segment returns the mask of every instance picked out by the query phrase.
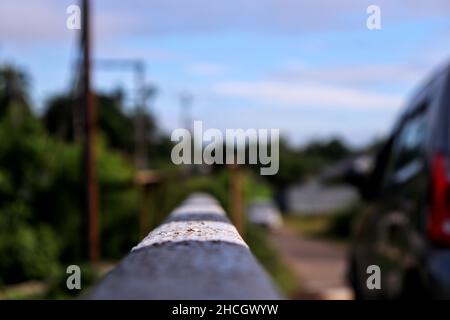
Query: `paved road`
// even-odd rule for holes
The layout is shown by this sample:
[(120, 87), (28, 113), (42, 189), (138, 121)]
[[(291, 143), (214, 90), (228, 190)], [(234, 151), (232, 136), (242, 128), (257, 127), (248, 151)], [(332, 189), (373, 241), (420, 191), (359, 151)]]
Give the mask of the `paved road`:
[(293, 297), (295, 299), (352, 299), (353, 295), (345, 280), (346, 260), (346, 246), (332, 242), (301, 237), (288, 228), (284, 227), (271, 235), (271, 241), (275, 247), (280, 253), (284, 261), (292, 270), (297, 279), (299, 288)]

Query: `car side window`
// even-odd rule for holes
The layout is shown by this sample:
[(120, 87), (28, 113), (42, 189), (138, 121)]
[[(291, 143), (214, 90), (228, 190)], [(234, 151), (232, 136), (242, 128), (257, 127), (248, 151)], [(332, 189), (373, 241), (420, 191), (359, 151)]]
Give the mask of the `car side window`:
[(422, 164), (422, 158), (426, 137), (426, 108), (420, 108), (420, 111), (409, 117), (406, 120), (401, 127), (395, 138), (391, 158), (388, 165), (385, 183), (389, 185), (403, 182), (411, 177), (421, 169)]
[(425, 141), (425, 118), (424, 113), (420, 113), (405, 123), (405, 124), (398, 138), (396, 145), (396, 158), (394, 162), (394, 169), (395, 171), (399, 170), (405, 166), (412, 162), (416, 159), (422, 154), (423, 148)]

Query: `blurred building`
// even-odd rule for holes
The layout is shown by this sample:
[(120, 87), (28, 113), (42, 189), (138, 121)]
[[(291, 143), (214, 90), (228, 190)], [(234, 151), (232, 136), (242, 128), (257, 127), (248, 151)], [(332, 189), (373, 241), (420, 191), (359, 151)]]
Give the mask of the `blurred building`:
[(289, 187), (286, 193), (286, 201), (288, 212), (305, 215), (320, 214), (332, 213), (337, 210), (342, 209), (350, 205), (354, 202), (358, 200), (358, 194), (355, 189), (346, 185), (325, 185), (321, 183), (316, 179), (312, 179), (306, 182)]

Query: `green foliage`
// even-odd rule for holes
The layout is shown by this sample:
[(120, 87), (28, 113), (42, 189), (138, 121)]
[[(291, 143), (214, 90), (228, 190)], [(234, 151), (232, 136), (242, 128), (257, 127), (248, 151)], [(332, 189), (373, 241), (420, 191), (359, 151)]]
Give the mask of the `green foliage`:
[(119, 154), (110, 152), (105, 149), (101, 149), (98, 153), (98, 167), (99, 175), (101, 200), (100, 205), (102, 215), (101, 216), (102, 255), (109, 258), (118, 259), (123, 257), (124, 253), (129, 251), (132, 246), (138, 241), (138, 210), (139, 196), (138, 191), (133, 184), (134, 170), (129, 161), (128, 162)]
[(281, 258), (274, 248), (270, 244), (267, 238), (267, 230), (260, 226), (247, 223), (245, 235), (245, 239), (251, 250), (257, 259), (269, 273), (274, 280), (278, 288), (288, 297), (296, 288), (296, 282), (292, 273), (285, 264), (281, 261)]
[[(54, 299), (62, 299), (79, 298), (80, 294), (80, 290), (69, 290), (66, 283), (68, 275), (65, 268), (60, 268), (57, 272), (53, 274), (51, 278), (47, 281), (48, 285), (48, 291), (42, 296), (37, 298)], [(83, 295), (84, 290), (88, 288), (92, 285), (99, 280), (99, 274), (90, 264), (84, 263), (79, 264), (82, 275), (80, 280), (81, 282), (81, 295)]]
[[(30, 279), (42, 279), (51, 276), (62, 265), (76, 263), (83, 260), (84, 256), (82, 225), (83, 199), (81, 173), (81, 149), (79, 145), (56, 140), (48, 135), (40, 122), (22, 108), (14, 104), (9, 106), (0, 121), (0, 283), (13, 283)], [(97, 152), (98, 156), (99, 179), (101, 192), (102, 226), (103, 250), (103, 257), (108, 258), (119, 258), (137, 242), (137, 193), (133, 185), (134, 169), (122, 155), (107, 150), (105, 143), (99, 143)], [(116, 232), (121, 229), (125, 231)]]
[(0, 230), (3, 230), (0, 234), (0, 274), (4, 277), (0, 277), (0, 282), (17, 282), (29, 279), (43, 279), (48, 277), (57, 272), (58, 266), (57, 260), (60, 248), (59, 247), (56, 235), (48, 225), (44, 224), (40, 224), (33, 226), (26, 223), (30, 216), (30, 208), (21, 203), (11, 203), (0, 208)]
[(343, 142), (336, 138), (329, 141), (323, 142), (312, 142), (305, 147), (304, 152), (308, 154), (316, 156), (322, 158), (326, 161), (336, 161), (341, 159), (349, 155), (350, 151), (347, 146), (344, 145)]
[(257, 175), (251, 171), (246, 171), (244, 175), (244, 197), (247, 202), (257, 199), (263, 199), (268, 200), (273, 199), (273, 191), (269, 183), (264, 179)]
[[(107, 139), (108, 145), (113, 148), (128, 151), (132, 150), (134, 138), (133, 133), (133, 125), (132, 118), (124, 113), (118, 100), (115, 96), (97, 95), (97, 126)], [(54, 97), (50, 100), (43, 116), (43, 121), (49, 133), (64, 141), (71, 142), (75, 141), (80, 132), (82, 123), (80, 106), (80, 102), (75, 101), (69, 96), (62, 95)], [(79, 114), (78, 118), (74, 116)]]
[(27, 98), (27, 91), (29, 83), (26, 74), (10, 66), (0, 66), (0, 118), (2, 117), (9, 111), (10, 107), (14, 107), (16, 109), (20, 108), (22, 112), (26, 112), (30, 113), (29, 107), (26, 102)]
[(341, 241), (346, 241), (350, 240), (352, 224), (356, 215), (363, 210), (363, 205), (359, 201), (347, 207), (330, 213), (319, 215), (304, 216), (300, 215), (286, 215), (284, 220), (287, 225), (296, 231), (299, 235)]
[[(97, 128), (102, 134), (108, 147), (130, 153), (134, 150), (135, 140), (135, 134), (134, 125), (136, 114), (126, 114), (122, 105), (120, 96), (114, 95), (96, 94), (97, 120)], [(65, 95), (56, 96), (49, 100), (48, 105), (45, 111), (42, 119), (46, 128), (50, 134), (66, 142), (72, 142), (80, 138), (82, 130), (82, 113), (80, 109), (81, 102), (74, 101), (73, 97)], [(155, 125), (154, 120), (149, 114), (143, 113), (143, 124), (146, 136), (152, 135), (155, 130)]]
[(327, 142), (313, 142), (302, 148), (295, 148), (288, 145), (286, 141), (281, 139), (279, 149), (279, 172), (275, 175), (266, 177), (269, 182), (277, 189), (282, 189), (291, 184), (302, 180), (311, 175), (318, 174), (324, 167), (337, 161), (349, 155), (350, 151), (339, 139), (334, 139)]
[(221, 204), (224, 208), (228, 208), (228, 201), (229, 179), (228, 172), (224, 169), (215, 174), (213, 177), (209, 176), (203, 176), (195, 177), (189, 180), (186, 187), (186, 191), (188, 194), (194, 192), (206, 192), (210, 194), (216, 198)]
[(279, 170), (277, 174), (271, 176), (267, 176), (268, 181), (277, 188), (282, 188), (300, 179), (304, 176), (305, 172), (305, 159), (302, 158), (300, 152), (293, 150), (287, 146), (284, 141), (280, 141), (279, 158)]
[[(44, 280), (50, 285), (49, 298), (70, 297), (65, 287), (65, 267), (73, 263), (83, 266), (83, 288), (95, 280), (95, 272), (83, 264), (86, 257), (83, 227), (83, 173), (81, 163), (82, 149), (77, 138), (77, 120), (73, 116), (80, 113), (67, 95), (52, 99), (42, 119), (35, 118), (27, 102), (27, 91), (28, 81), (25, 75), (12, 68), (0, 68), (0, 286), (33, 279)], [(102, 259), (121, 259), (138, 240), (138, 207), (141, 200), (139, 190), (134, 183), (135, 170), (131, 153), (134, 147), (133, 115), (125, 113), (119, 100), (111, 96), (98, 95), (98, 134), (96, 142), (97, 163), (100, 195)], [(164, 172), (167, 179), (157, 190), (153, 190), (152, 225), (156, 225), (191, 192), (207, 192), (217, 198), (225, 209), (229, 209), (229, 171), (223, 166), (217, 166), (213, 174), (208, 176), (191, 176), (179, 181), (179, 169), (169, 162), (172, 143), (166, 136), (154, 137), (155, 125), (151, 116), (147, 114), (144, 121), (146, 136), (151, 138), (149, 142), (151, 165)], [(282, 188), (320, 170), (325, 165), (344, 156), (348, 151), (338, 140), (325, 144), (314, 144), (303, 149), (296, 150), (281, 141), (280, 150), (280, 172), (276, 175), (263, 178), (246, 171), (244, 178), (245, 199), (273, 197), (272, 187)], [(269, 247), (265, 231), (248, 224), (246, 239), (256, 256), (274, 277), (281, 287), (288, 292), (292, 283), (289, 273), (280, 261), (275, 251)], [(334, 223), (335, 232), (344, 233), (346, 214)]]

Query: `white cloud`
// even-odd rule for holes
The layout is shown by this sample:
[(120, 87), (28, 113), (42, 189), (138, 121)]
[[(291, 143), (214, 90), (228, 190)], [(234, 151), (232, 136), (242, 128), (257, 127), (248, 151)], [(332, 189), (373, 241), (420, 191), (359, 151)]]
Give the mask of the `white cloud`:
[(179, 58), (179, 54), (175, 52), (155, 47), (133, 46), (119, 46), (115, 43), (106, 43), (98, 46), (96, 52), (97, 56), (108, 59), (136, 59), (150, 61), (160, 61), (173, 60)]
[(310, 81), (324, 83), (330, 83), (342, 85), (349, 85), (353, 87), (359, 87), (363, 85), (396, 84), (396, 86), (401, 85), (415, 85), (420, 81), (430, 72), (430, 64), (419, 63), (409, 64), (381, 64), (363, 65), (359, 64), (340, 66), (327, 66), (309, 67), (301, 63), (289, 63), (286, 67), (274, 73), (273, 78), (278, 80), (301, 81)]
[[(293, 0), (234, 0), (222, 1), (200, 0), (161, 0), (157, 1), (139, 0), (134, 0), (135, 6), (130, 10), (137, 9), (136, 15), (145, 14), (148, 19), (141, 19), (137, 32), (166, 33), (180, 33), (180, 34), (229, 30), (238, 30), (254, 32), (265, 34), (269, 32), (284, 33), (298, 33), (324, 31), (361, 30), (366, 28), (366, 8), (374, 2), (370, 0), (348, 0), (344, 1), (328, 0), (305, 1)], [(383, 16), (390, 22), (400, 22), (412, 19), (429, 19), (444, 15), (450, 8), (449, 0), (400, 0), (396, 1), (388, 0), (377, 0), (376, 4), (381, 7)], [(128, 3), (117, 4), (122, 11), (130, 9)]]
[(298, 82), (266, 81), (256, 81), (254, 82), (221, 82), (214, 85), (212, 89), (214, 93), (224, 96), (244, 98), (261, 103), (269, 103), (281, 106), (294, 106), (304, 108), (316, 108), (321, 107), (330, 108), (364, 110), (367, 109), (396, 109), (402, 106), (403, 100), (400, 96), (389, 95), (367, 90), (359, 90), (351, 88), (314, 83)]
[(190, 74), (196, 76), (214, 76), (221, 75), (226, 71), (226, 67), (222, 65), (218, 64), (208, 63), (194, 63), (186, 66), (186, 71)]
[(27, 41), (34, 40), (42, 40), (56, 39), (60, 40), (68, 30), (66, 27), (66, 19), (68, 16), (66, 13), (66, 7), (63, 3), (59, 4), (52, 1), (41, 1), (31, 0), (29, 1), (2, 1), (0, 13), (0, 38), (9, 41), (23, 40)]
[[(11, 42), (20, 43), (50, 41), (59, 41), (70, 38), (75, 32), (74, 30), (68, 30), (66, 26), (66, 21), (69, 16), (66, 11), (68, 6), (79, 2), (72, 0), (31, 0), (23, 1), (3, 0), (1, 5), (0, 16), (0, 39)], [(94, 30), (94, 37), (100, 39), (116, 38), (118, 36), (129, 33), (143, 25), (137, 19), (147, 20), (135, 10), (120, 11), (112, 6), (101, 6), (93, 2), (92, 11)]]
[[(236, 30), (263, 33), (271, 32), (292, 34), (308, 32), (350, 30), (361, 30), (365, 27), (366, 9), (371, 0), (348, 0), (344, 1), (328, 0), (305, 1), (291, 0), (234, 0), (222, 1), (200, 0), (152, 0), (133, 0), (133, 5), (123, 1), (93, 1), (94, 21), (96, 32), (102, 38), (116, 37), (125, 34), (145, 35), (166, 34), (180, 34)], [(65, 35), (66, 6), (74, 4), (74, 0), (2, 0), (2, 7), (0, 11), (0, 38), (18, 41), (40, 40), (48, 38), (58, 40)], [(378, 0), (376, 4), (381, 7), (383, 16), (391, 23), (406, 21), (413, 19), (430, 19), (444, 15), (450, 11), (450, 2), (446, 0), (406, 0), (400, 1)]]

